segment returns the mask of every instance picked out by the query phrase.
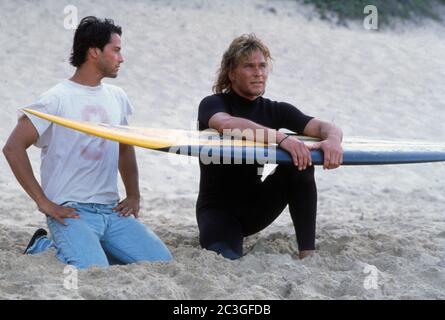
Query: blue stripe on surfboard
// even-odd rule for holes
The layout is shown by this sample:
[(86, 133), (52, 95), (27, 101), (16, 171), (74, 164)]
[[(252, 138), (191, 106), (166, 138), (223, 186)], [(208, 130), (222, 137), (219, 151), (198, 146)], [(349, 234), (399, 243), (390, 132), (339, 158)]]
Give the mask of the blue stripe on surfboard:
[[(284, 164), (291, 164), (292, 160), (289, 153), (279, 148), (247, 147), (213, 146), (197, 145), (192, 146), (174, 146), (167, 148), (160, 148), (156, 150), (178, 154), (199, 157), (205, 163), (209, 163), (219, 161), (219, 163), (230, 163), (234, 164), (239, 163), (256, 163), (263, 164), (267, 163)], [(445, 161), (445, 151), (351, 151), (345, 150), (343, 156), (343, 165), (372, 165), (413, 163), (436, 162)], [(319, 165), (323, 164), (323, 152), (318, 150), (311, 151), (313, 165)]]

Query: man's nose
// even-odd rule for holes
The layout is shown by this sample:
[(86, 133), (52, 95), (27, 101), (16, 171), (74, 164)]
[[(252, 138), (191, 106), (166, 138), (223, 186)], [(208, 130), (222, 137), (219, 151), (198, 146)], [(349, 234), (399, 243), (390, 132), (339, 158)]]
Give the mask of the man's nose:
[(254, 75), (256, 76), (260, 76), (263, 75), (263, 71), (261, 67), (262, 66), (259, 66), (255, 67), (254, 71)]
[(124, 58), (122, 54), (120, 54), (119, 59), (119, 63), (123, 63), (124, 62)]

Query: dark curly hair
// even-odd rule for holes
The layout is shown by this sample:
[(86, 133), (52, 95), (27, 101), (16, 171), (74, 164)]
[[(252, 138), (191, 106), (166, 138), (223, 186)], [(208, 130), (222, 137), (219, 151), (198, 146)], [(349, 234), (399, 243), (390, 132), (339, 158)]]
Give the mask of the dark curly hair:
[(72, 52), (70, 58), (70, 63), (75, 67), (80, 67), (86, 60), (88, 48), (99, 48), (101, 51), (110, 40), (113, 32), (121, 36), (122, 34), (122, 30), (120, 26), (114, 24), (113, 19), (100, 19), (93, 16), (87, 16), (81, 20), (75, 33), (74, 38)]

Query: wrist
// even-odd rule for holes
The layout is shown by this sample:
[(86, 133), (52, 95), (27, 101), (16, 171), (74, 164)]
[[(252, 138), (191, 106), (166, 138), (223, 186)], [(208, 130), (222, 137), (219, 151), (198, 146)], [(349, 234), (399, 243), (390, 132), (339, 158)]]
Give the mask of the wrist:
[(288, 136), (288, 135), (282, 132), (278, 131), (276, 131), (276, 144), (282, 143), (280, 142)]
[(334, 141), (337, 142), (341, 143), (342, 141), (342, 137), (338, 135), (329, 135), (326, 140)]
[(283, 134), (283, 136), (279, 141), (277, 146), (280, 147), (281, 147), (283, 142), (291, 136), (289, 135)]
[(127, 199), (141, 200), (140, 199), (140, 194), (127, 194)]
[(46, 206), (47, 205), (51, 202), (46, 196), (42, 195), (35, 198), (35, 202), (37, 206), (39, 209)]

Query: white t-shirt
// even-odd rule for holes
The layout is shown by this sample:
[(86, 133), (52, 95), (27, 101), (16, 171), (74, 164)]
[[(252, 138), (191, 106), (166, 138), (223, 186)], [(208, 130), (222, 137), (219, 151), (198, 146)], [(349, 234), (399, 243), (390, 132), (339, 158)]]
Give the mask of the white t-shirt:
[[(58, 204), (62, 204), (68, 201), (87, 203), (111, 204), (119, 199), (117, 182), (119, 151), (119, 144), (116, 142), (92, 136), (57, 125), (32, 115), (26, 114), (38, 131), (39, 137), (35, 145), (41, 149), (41, 185), (46, 196), (52, 201)], [(128, 125), (127, 116), (132, 114), (133, 108), (127, 96), (121, 88), (107, 84), (102, 84), (96, 87), (84, 86), (69, 80), (65, 80), (40, 96), (36, 102), (26, 107), (32, 109), (70, 119), (104, 123), (116, 125)]]

